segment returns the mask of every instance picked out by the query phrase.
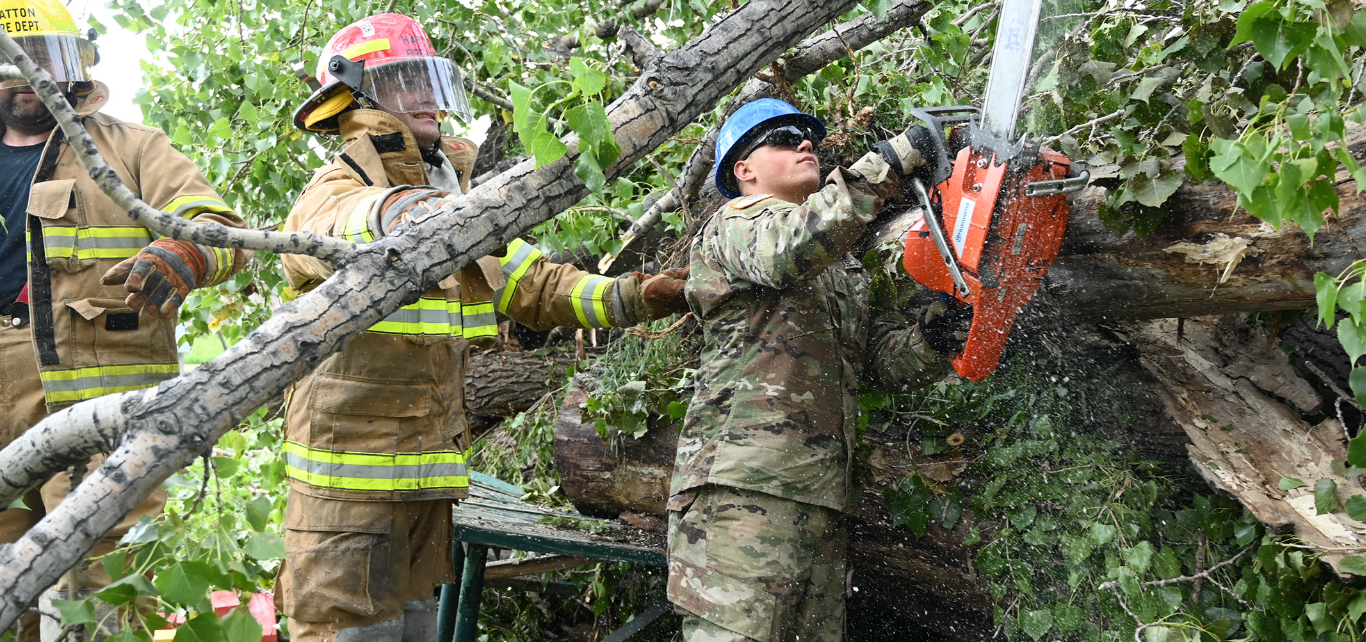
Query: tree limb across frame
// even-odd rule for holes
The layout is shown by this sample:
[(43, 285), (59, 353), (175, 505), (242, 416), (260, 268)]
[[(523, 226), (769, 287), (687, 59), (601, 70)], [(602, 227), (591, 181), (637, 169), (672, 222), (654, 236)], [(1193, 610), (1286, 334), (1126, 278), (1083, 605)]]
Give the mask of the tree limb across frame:
[[(88, 553), (96, 541), (173, 472), (186, 465), (254, 409), (274, 397), (355, 336), (459, 269), (503, 246), (517, 236), (577, 202), (590, 193), (571, 168), (577, 154), (577, 137), (569, 136), (567, 156), (537, 169), (531, 160), (524, 161), (460, 199), (445, 204), (432, 215), (374, 243), (359, 245), (333, 276), (311, 292), (279, 308), (269, 320), (220, 357), (156, 388), (112, 395), (97, 401), (118, 410), (112, 420), (123, 427), (120, 445), (67, 499), (18, 541), (0, 548), (0, 629), (8, 628), (37, 595)], [(604, 172), (610, 179), (651, 151), (809, 33), (855, 6), (854, 0), (752, 0), (718, 20), (699, 37), (658, 60), (607, 110), (622, 157)], [(60, 471), (59, 462), (51, 456), (17, 464), (36, 478)], [(38, 440), (90, 402), (49, 417), (28, 432)], [(71, 449), (39, 442), (46, 452)]]
[(93, 179), (109, 197), (135, 221), (164, 236), (215, 247), (256, 250), (282, 254), (305, 254), (333, 264), (348, 258), (355, 252), (355, 245), (342, 239), (303, 232), (283, 233), (234, 228), (216, 223), (196, 223), (156, 210), (142, 201), (130, 190), (102, 157), (74, 110), (60, 91), (51, 76), (32, 61), (9, 35), (0, 31), (0, 56), (10, 61), (13, 65), (0, 66), (0, 79), (27, 79), (35, 93), (56, 118), (58, 125), (71, 144), (71, 148)]
[[(806, 40), (796, 47), (783, 66), (783, 78), (788, 84), (816, 72), (828, 65), (885, 38), (917, 21), (933, 7), (929, 0), (896, 0), (895, 4), (880, 20), (872, 14), (866, 14)], [(715, 146), (720, 127), (718, 123), (709, 130), (690, 156), (680, 176), (677, 187), (668, 191), (635, 222), (622, 237), (623, 248), (615, 254), (605, 255), (598, 264), (600, 273), (605, 273), (619, 255), (660, 222), (664, 213), (679, 210), (685, 202), (695, 202), (714, 162)], [(777, 88), (771, 83), (756, 78), (748, 81), (727, 107), (727, 116), (742, 106), (761, 98), (773, 96)]]

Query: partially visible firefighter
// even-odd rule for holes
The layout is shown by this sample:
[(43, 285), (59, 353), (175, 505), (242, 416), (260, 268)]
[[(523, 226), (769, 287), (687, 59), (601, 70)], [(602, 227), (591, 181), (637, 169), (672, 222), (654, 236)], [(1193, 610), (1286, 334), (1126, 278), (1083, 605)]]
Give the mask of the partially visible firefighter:
[[(160, 237), (135, 221), (102, 192), (82, 166), (54, 118), (24, 80), (0, 82), (0, 204), (5, 222), (0, 244), (0, 408), (0, 447), (7, 445), (54, 410), (103, 395), (154, 386), (180, 374), (175, 334), (179, 307), (192, 290), (219, 284), (244, 266), (249, 254)], [(152, 207), (185, 219), (241, 227), (244, 221), (225, 204), (194, 164), (172, 146), (164, 132), (98, 113), (108, 100), (109, 90), (88, 73), (98, 57), (93, 43), (81, 36), (72, 15), (59, 0), (4, 0), (0, 2), (0, 24), (34, 62), (49, 72), (80, 118), (98, 150), (127, 186)], [(64, 472), (23, 496), (24, 507), (0, 511), (0, 543), (14, 542), (68, 494), (72, 476)], [(51, 612), (50, 600), (87, 597), (111, 582), (102, 564), (86, 563), (41, 598)], [(166, 494), (158, 489), (96, 545), (92, 557), (111, 552), (119, 538), (143, 516), (160, 513)], [(40, 639), (36, 615), (28, 614), (20, 623), (24, 642)], [(56, 638), (57, 621), (43, 623), (44, 638)], [(102, 455), (75, 473), (80, 477), (103, 461)]]
[[(450, 550), (452, 501), (467, 497), (471, 437), (465, 420), (463, 392), (469, 346), (493, 343), (500, 314), (539, 330), (557, 326), (604, 328), (631, 325), (685, 310), (681, 279), (635, 273), (614, 279), (551, 263), (534, 245), (516, 240), (500, 255), (487, 257), (446, 278), (416, 301), (377, 323), (291, 388), (286, 415), (286, 464), (291, 482), (285, 517), (286, 558), (275, 597), (297, 642), (424, 641), (436, 638), (436, 586), (454, 580)], [(318, 87), (295, 115), (296, 125), (305, 131), (342, 137), (345, 147), (330, 164), (318, 170), (290, 213), (284, 229), (312, 231), (367, 244), (395, 232), (469, 190), (477, 146), (467, 139), (441, 136), (440, 123), (445, 114), (470, 117), (460, 71), (450, 60), (437, 56), (421, 24), (408, 16), (381, 13), (356, 22), (338, 31), (325, 46), (317, 64)], [(304, 293), (329, 277), (330, 269), (316, 259), (290, 255), (282, 259), (291, 288)]]

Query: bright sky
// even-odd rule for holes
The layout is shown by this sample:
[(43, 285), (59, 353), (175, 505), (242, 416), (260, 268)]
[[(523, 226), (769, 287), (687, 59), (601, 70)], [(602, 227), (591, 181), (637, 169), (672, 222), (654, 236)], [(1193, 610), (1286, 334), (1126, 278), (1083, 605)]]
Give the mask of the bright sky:
[(111, 91), (110, 102), (101, 111), (122, 120), (141, 123), (142, 119), (140, 107), (131, 103), (135, 93), (143, 84), (139, 62), (149, 56), (143, 36), (123, 29), (113, 19), (113, 12), (106, 5), (105, 0), (70, 0), (68, 8), (83, 32), (88, 28), (87, 18), (93, 13), (98, 21), (108, 27), (108, 33), (99, 36), (96, 42), (101, 60), (92, 70), (93, 77), (107, 84)]

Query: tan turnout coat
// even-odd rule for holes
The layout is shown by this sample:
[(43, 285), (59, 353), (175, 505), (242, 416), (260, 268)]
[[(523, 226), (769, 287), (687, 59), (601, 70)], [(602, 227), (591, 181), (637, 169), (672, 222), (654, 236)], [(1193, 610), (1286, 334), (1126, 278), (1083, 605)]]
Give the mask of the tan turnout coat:
[[(586, 273), (572, 266), (550, 263), (535, 246), (515, 240), (501, 257), (486, 257), (446, 279), (419, 300), (381, 321), (292, 387), (286, 417), (286, 464), (294, 492), (331, 499), (382, 501), (415, 501), (467, 497), (467, 459), (471, 441), (465, 418), (463, 391), (469, 344), (492, 344), (497, 334), (497, 315), (505, 315), (539, 330), (557, 326), (595, 328), (634, 324), (647, 319), (639, 285), (634, 277), (614, 279)], [(285, 231), (304, 230), (368, 243), (384, 235), (375, 223), (378, 204), (398, 186), (428, 184), (425, 166), (410, 131), (389, 114), (374, 110), (352, 110), (339, 118), (346, 147), (331, 164), (319, 169), (288, 217)], [(290, 255), (282, 259), (291, 288), (303, 292), (313, 288), (330, 274), (330, 268), (313, 258)], [(441, 151), (461, 174), (461, 190), (467, 190), (477, 147), (466, 139), (444, 138)]]
[[(28, 265), (34, 343), (48, 409), (108, 394), (149, 387), (179, 374), (174, 318), (142, 319), (125, 304), (127, 294), (122, 285), (100, 285), (100, 278), (112, 266), (135, 255), (157, 236), (127, 215), (92, 180), (60, 130), (55, 128), (45, 148), (34, 179), (27, 211)], [(151, 207), (188, 219), (241, 227), (244, 221), (225, 204), (191, 160), (173, 147), (164, 132), (97, 113), (107, 100), (108, 88), (97, 82), (79, 94), (76, 109), (99, 151), (125, 184)], [(200, 286), (220, 283), (243, 266), (250, 252), (210, 248), (208, 281)]]

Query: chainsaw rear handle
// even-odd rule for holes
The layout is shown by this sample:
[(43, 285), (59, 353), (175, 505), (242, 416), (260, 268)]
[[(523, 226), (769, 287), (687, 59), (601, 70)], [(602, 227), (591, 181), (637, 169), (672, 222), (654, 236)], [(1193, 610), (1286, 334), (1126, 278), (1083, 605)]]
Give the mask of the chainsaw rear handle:
[(932, 107), (911, 109), (910, 114), (924, 122), (929, 130), (935, 158), (927, 158), (926, 162), (930, 167), (930, 186), (937, 185), (948, 179), (952, 173), (952, 157), (958, 150), (949, 148), (949, 142), (944, 133), (948, 126), (976, 123), (980, 117), (980, 112), (977, 108), (969, 106), (950, 106), (948, 107)]

